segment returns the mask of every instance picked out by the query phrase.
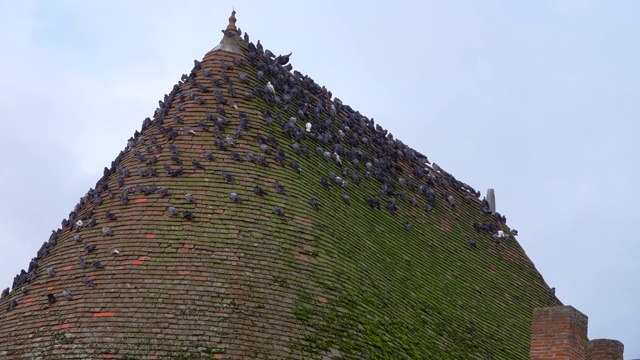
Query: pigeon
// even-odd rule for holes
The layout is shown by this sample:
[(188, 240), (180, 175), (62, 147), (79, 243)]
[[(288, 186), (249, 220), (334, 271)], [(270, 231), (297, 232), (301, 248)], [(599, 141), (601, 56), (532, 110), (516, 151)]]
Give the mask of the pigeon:
[(215, 159), (215, 158), (212, 152), (207, 150), (208, 151), (204, 151), (204, 158), (210, 161), (214, 161)]
[(515, 236), (518, 236), (518, 230), (514, 229), (511, 229), (511, 234)]
[(198, 160), (194, 159), (192, 160), (192, 164), (196, 169), (200, 169), (202, 170), (206, 169), (204, 167)]
[(226, 136), (225, 140), (228, 145), (231, 146), (235, 147), (236, 145), (235, 141), (233, 139), (230, 135), (226, 135)]
[(80, 265), (86, 268), (87, 267), (87, 263), (85, 258), (82, 256), (80, 256), (78, 257)]
[(263, 189), (258, 185), (256, 185), (254, 189), (254, 191), (257, 195), (262, 196), (266, 195), (266, 191)]
[(172, 206), (169, 206), (168, 208), (168, 212), (170, 216), (174, 217), (178, 215), (179, 214), (179, 210), (176, 208)]
[(27, 294), (29, 292), (30, 288), (27, 286), (23, 286), (25, 287), (22, 287), (21, 291), (25, 294)]
[(323, 176), (320, 181), (322, 186), (327, 189), (331, 188), (330, 187), (329, 183), (326, 177)]
[(49, 276), (55, 276), (55, 272), (53, 268), (49, 267), (47, 269), (46, 267), (46, 272), (47, 272)]
[(17, 306), (17, 302), (16, 299), (12, 299), (9, 304), (7, 310), (11, 310)]
[(82, 239), (80, 234), (78, 233), (74, 234), (73, 237), (74, 241), (78, 242), (82, 242)]
[(182, 161), (178, 156), (174, 155), (170, 157), (172, 158), (171, 159), (174, 163), (178, 164), (182, 164)]
[(475, 239), (470, 238), (466, 241), (468, 241), (469, 245), (475, 248), (477, 247), (477, 243)]
[(91, 288), (95, 288), (96, 286), (96, 284), (90, 279), (88, 277), (84, 277), (83, 279), (83, 283), (88, 287)]
[(455, 206), (455, 198), (451, 195), (450, 194), (447, 198), (447, 200), (454, 208)]
[(555, 297), (555, 291), (556, 291), (555, 287), (552, 287), (549, 291), (549, 297), (552, 299), (556, 298)]
[(221, 172), (223, 178), (228, 182), (230, 182), (234, 181), (234, 177), (229, 173), (223, 170)]
[(275, 182), (275, 186), (278, 191), (282, 193), (286, 192), (287, 190), (285, 186), (277, 180)]
[(48, 295), (47, 293), (47, 298), (49, 303), (52, 304), (56, 302), (57, 300), (55, 296), (53, 294), (49, 293)]
[(285, 214), (284, 210), (279, 206), (274, 206), (273, 209), (273, 213), (280, 216), (284, 216)]
[(113, 221), (117, 220), (117, 218), (113, 213), (108, 210), (107, 209), (106, 215), (107, 219), (111, 221)]
[(342, 198), (345, 203), (349, 205), (350, 203), (350, 197), (347, 193), (343, 193)]
[(66, 299), (71, 300), (73, 299), (73, 297), (71, 293), (71, 292), (66, 289), (63, 289), (62, 292), (63, 295)]
[(77, 220), (75, 224), (76, 225), (76, 229), (78, 230), (82, 228), (84, 224), (82, 220)]
[(188, 221), (192, 221), (195, 217), (191, 212), (187, 211), (185, 211), (182, 217)]
[(102, 228), (102, 234), (106, 236), (109, 236), (113, 235), (113, 232), (111, 228), (106, 226)]
[(112, 246), (108, 248), (109, 251), (111, 255), (121, 255), (120, 251), (115, 248), (115, 247)]
[(96, 221), (95, 217), (92, 217), (87, 224), (88, 227), (92, 227), (96, 225), (97, 221)]
[(301, 172), (301, 170), (300, 166), (297, 161), (293, 160), (292, 160), (290, 164), (291, 167), (299, 173)]
[(104, 265), (99, 262), (100, 261), (95, 260), (92, 262), (92, 266), (97, 269), (103, 269), (104, 267)]
[(311, 197), (310, 200), (310, 204), (313, 209), (318, 210), (319, 210), (319, 204), (318, 200), (315, 197)]
[(85, 251), (87, 251), (89, 253), (93, 252), (94, 250), (95, 252), (96, 247), (94, 245), (86, 244), (84, 247)]
[(196, 197), (193, 195), (189, 193), (185, 193), (185, 199), (190, 202), (194, 202), (196, 201)]
[(238, 194), (234, 192), (231, 192), (229, 195), (230, 199), (236, 202), (240, 201), (240, 198)]
[(0, 295), (0, 301), (4, 300), (7, 296), (8, 298), (9, 292), (9, 288), (5, 288)]
[(268, 83), (267, 81), (266, 87), (265, 87), (267, 91), (271, 93), (271, 94), (275, 94), (275, 89), (273, 85), (272, 85), (270, 81)]
[(404, 224), (406, 230), (408, 231), (411, 230), (412, 226), (412, 223), (408, 221)]

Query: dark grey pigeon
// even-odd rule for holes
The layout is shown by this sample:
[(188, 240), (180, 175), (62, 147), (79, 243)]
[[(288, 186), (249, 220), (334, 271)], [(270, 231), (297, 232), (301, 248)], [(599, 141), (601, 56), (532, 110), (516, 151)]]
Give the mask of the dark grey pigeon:
[(92, 266), (97, 269), (103, 269), (105, 266), (98, 261), (96, 260), (95, 260), (92, 262)]
[(196, 201), (196, 197), (193, 195), (189, 193), (186, 193), (185, 195), (185, 199), (190, 202), (194, 202)]
[(280, 216), (284, 216), (285, 214), (284, 210), (279, 206), (274, 206), (273, 209), (273, 213)]
[(49, 293), (48, 295), (47, 293), (47, 298), (49, 303), (52, 304), (56, 302), (57, 300), (55, 296), (53, 294)]
[(240, 200), (240, 198), (238, 194), (234, 192), (231, 192), (229, 195), (230, 199), (234, 201), (235, 202), (241, 201)]
[(412, 223), (408, 221), (406, 222), (405, 223), (405, 228), (407, 231), (411, 230), (412, 226)]
[(11, 310), (15, 308), (17, 306), (17, 302), (16, 299), (12, 299), (9, 304), (7, 310)]
[(83, 283), (88, 287), (91, 288), (95, 288), (96, 286), (96, 284), (90, 279), (88, 277), (84, 277), (83, 279)]
[(53, 268), (49, 267), (47, 269), (46, 267), (46, 272), (47, 272), (49, 276), (55, 276), (55, 272)]
[(349, 205), (350, 203), (350, 196), (346, 193), (345, 192), (342, 196), (342, 198), (345, 203)]
[(78, 233), (74, 234), (73, 237), (74, 241), (78, 242), (82, 242), (82, 239), (80, 234)]
[(552, 287), (549, 291), (549, 297), (552, 299), (556, 298), (555, 297), (555, 291), (556, 291), (555, 287)]
[(223, 178), (228, 182), (230, 182), (234, 181), (234, 177), (229, 173), (223, 170), (221, 172)]
[(466, 241), (468, 241), (469, 245), (475, 248), (477, 247), (477, 243), (475, 239), (470, 238)]
[(205, 169), (204, 167), (198, 160), (194, 159), (192, 160), (192, 164), (196, 169), (200, 169), (204, 170)]
[(266, 194), (265, 190), (260, 187), (261, 186), (256, 185), (254, 189), (254, 191), (257, 195), (262, 196), (266, 195)]
[(87, 263), (85, 258), (83, 256), (79, 256), (79, 262), (81, 265), (82, 266), (86, 268), (87, 267)]
[(319, 210), (319, 204), (318, 200), (315, 197), (311, 197), (310, 200), (310, 204), (313, 209), (318, 210)]

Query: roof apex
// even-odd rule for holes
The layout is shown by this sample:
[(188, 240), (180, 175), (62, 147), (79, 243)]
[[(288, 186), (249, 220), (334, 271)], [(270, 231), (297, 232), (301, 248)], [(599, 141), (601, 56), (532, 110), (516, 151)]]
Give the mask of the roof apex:
[(220, 50), (242, 54), (240, 43), (240, 32), (235, 24), (237, 20), (235, 16), (236, 12), (233, 9), (231, 15), (229, 18), (229, 23), (224, 31), (223, 29), (223, 37), (218, 45), (210, 51), (212, 52)]

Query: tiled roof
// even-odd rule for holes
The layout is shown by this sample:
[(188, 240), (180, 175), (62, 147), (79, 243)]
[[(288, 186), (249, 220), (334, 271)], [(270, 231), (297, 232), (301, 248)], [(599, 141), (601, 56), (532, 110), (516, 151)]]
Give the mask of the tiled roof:
[[(426, 166), (425, 158), (314, 83), (312, 79), (288, 68), (288, 61), (241, 39), (233, 18), (220, 43), (163, 99), (153, 119), (148, 119), (105, 173), (43, 247), (26, 271), (16, 277), (13, 290), (0, 302), (0, 358), (5, 359), (238, 359), (423, 358), (444, 359), (527, 359), (532, 308), (560, 305), (513, 236), (494, 240), (492, 232), (510, 233), (501, 215), (491, 215), (475, 191), (437, 166)], [(256, 187), (262, 188), (267, 194), (256, 195)]]

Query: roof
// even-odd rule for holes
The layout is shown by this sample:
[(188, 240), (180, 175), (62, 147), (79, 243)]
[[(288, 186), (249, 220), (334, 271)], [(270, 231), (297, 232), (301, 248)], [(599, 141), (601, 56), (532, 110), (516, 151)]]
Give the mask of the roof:
[[(242, 39), (235, 25), (235, 11), (219, 46), (207, 53), (161, 102), (152, 119), (148, 118), (100, 179), (43, 246), (29, 268), (16, 276), (13, 290), (0, 301), (0, 320), (1, 354), (5, 359), (46, 358), (54, 353), (57, 359), (116, 358), (125, 359), (176, 358), (361, 358), (527, 359), (533, 308), (560, 305), (509, 230), (502, 215), (492, 215), (474, 190), (400, 141), (305, 76), (289, 68), (288, 60)], [(500, 229), (508, 238), (492, 237)], [(256, 195), (256, 187), (262, 188), (267, 194)]]

